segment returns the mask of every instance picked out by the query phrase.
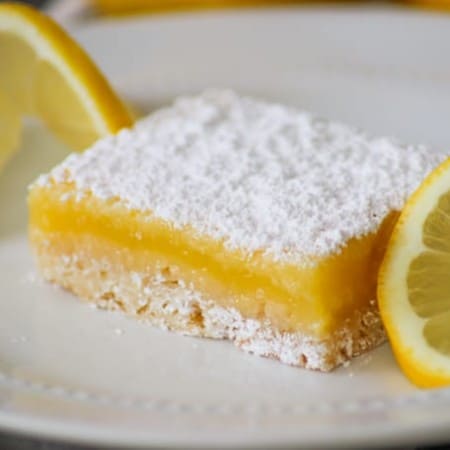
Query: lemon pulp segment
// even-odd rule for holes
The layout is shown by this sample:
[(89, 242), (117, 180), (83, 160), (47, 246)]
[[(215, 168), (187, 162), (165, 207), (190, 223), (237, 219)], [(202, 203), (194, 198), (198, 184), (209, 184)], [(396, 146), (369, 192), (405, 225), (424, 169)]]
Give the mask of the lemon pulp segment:
[(450, 356), (450, 229), (450, 191), (441, 195), (435, 207), (426, 219), (423, 228), (423, 243), (427, 249), (415, 257), (410, 266), (407, 280), (409, 301), (417, 315), (426, 320), (423, 330), (424, 337), (430, 346), (445, 355)]
[(5, 95), (0, 90), (0, 117), (4, 118), (0, 122), (0, 171), (11, 155), (11, 150), (17, 148), (20, 139), (21, 121), (20, 115), (18, 111)]

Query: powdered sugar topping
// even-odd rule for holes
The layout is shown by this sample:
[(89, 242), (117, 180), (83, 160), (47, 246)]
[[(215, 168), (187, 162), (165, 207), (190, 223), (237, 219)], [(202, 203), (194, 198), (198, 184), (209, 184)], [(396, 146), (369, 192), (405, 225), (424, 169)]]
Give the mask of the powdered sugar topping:
[(425, 177), (444, 157), (422, 146), (407, 146), (386, 138), (374, 138), (343, 124), (328, 121), (295, 109), (242, 97), (228, 91), (207, 91), (202, 96), (179, 99), (172, 107), (166, 108), (138, 122), (134, 128), (101, 140), (83, 154), (72, 154), (49, 174), (40, 178), (37, 183), (60, 182), (75, 182), (80, 198), (87, 191), (103, 199), (120, 198), (128, 208), (148, 211), (180, 228), (189, 225), (200, 233), (222, 240), (229, 249), (242, 249), (250, 253), (259, 250), (277, 260), (291, 261), (308, 258), (312, 255), (325, 256), (340, 250), (350, 238), (363, 236), (376, 230), (390, 211), (401, 209), (406, 199)]

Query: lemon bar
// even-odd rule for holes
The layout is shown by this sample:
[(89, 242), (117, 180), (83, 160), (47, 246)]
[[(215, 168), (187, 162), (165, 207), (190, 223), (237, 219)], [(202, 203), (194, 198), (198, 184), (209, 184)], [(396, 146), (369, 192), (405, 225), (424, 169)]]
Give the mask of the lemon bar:
[(442, 157), (421, 146), (406, 146), (386, 138), (374, 138), (340, 123), (331, 122), (292, 108), (243, 97), (229, 91), (207, 91), (200, 96), (178, 99), (173, 106), (161, 110), (138, 122), (134, 127), (100, 140), (83, 154), (73, 154), (31, 186), (29, 196), (29, 238), (42, 276), (104, 309), (115, 310), (188, 335), (228, 339), (249, 352), (278, 359), (287, 364), (327, 371), (381, 343), (386, 338), (377, 309), (376, 290), (377, 272), (392, 228), (407, 197)]

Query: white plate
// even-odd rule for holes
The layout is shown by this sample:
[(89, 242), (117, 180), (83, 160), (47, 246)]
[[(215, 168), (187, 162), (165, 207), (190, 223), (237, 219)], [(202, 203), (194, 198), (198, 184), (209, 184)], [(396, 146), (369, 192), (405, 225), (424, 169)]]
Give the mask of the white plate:
[[(37, 280), (26, 242), (25, 184), (62, 157), (61, 146), (36, 126), (27, 127), (23, 149), (0, 179), (0, 428), (80, 442), (131, 445), (275, 445), (372, 445), (428, 442), (450, 439), (450, 390), (420, 392), (408, 383), (398, 370), (387, 345), (328, 375), (286, 367), (276, 362), (247, 355), (227, 343), (193, 339), (157, 330), (114, 314), (97, 311), (79, 302), (72, 296)], [(95, 23), (75, 32), (117, 86), (132, 101), (148, 109), (170, 100), (177, 94), (196, 92), (207, 87), (231, 87), (240, 91), (301, 106), (364, 127), (376, 133), (393, 134), (413, 142), (423, 141), (442, 148), (450, 146), (450, 18), (402, 11), (295, 9), (283, 10), (200, 13)]]

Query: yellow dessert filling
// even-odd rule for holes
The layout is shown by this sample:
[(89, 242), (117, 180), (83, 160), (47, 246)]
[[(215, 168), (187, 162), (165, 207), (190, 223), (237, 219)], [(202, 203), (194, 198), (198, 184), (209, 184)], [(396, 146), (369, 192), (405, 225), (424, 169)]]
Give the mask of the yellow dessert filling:
[(148, 212), (128, 210), (119, 199), (104, 200), (86, 194), (78, 198), (74, 185), (61, 183), (50, 186), (34, 185), (29, 194), (30, 228), (30, 239), (35, 248), (47, 243), (46, 252), (75, 254), (81, 246), (86, 257), (110, 261), (128, 271), (133, 271), (146, 277), (161, 273), (170, 279), (180, 280), (222, 306), (236, 308), (245, 318), (266, 319), (280, 331), (301, 331), (321, 339), (339, 329), (347, 318), (351, 320), (356, 312), (365, 312), (375, 298), (377, 273), (390, 233), (398, 214), (394, 211), (385, 219), (378, 231), (360, 238), (351, 239), (340, 252), (323, 258), (312, 258), (306, 263), (288, 263), (273, 260), (261, 251), (249, 255), (242, 251), (227, 249), (224, 243), (199, 234), (191, 228), (178, 229)]

